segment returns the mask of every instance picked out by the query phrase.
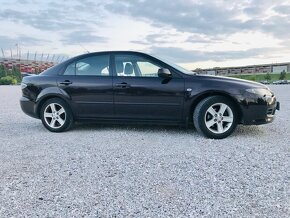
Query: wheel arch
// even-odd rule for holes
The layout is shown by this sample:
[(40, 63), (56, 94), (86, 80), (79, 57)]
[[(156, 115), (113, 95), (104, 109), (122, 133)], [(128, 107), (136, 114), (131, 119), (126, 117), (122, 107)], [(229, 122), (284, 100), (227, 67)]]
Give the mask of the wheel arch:
[[(48, 100), (54, 98), (58, 98), (64, 100), (68, 105), (71, 109), (71, 105), (69, 101), (70, 99), (68, 95), (64, 92), (57, 88), (58, 89), (52, 88), (54, 89), (47, 88), (50, 90), (43, 90), (38, 96), (36, 100), (36, 112), (38, 117), (40, 117), (40, 111), (43, 104)], [(72, 110), (73, 115), (74, 117), (74, 114)]]
[(190, 108), (188, 116), (191, 123), (193, 123), (193, 113), (197, 105), (204, 99), (208, 97), (215, 96), (222, 96), (227, 98), (232, 101), (235, 106), (236, 111), (237, 109), (238, 117), (238, 122), (241, 122), (243, 118), (243, 115), (242, 110), (239, 104), (237, 99), (228, 93), (220, 91), (208, 91), (203, 93), (202, 93), (194, 98), (190, 105)]

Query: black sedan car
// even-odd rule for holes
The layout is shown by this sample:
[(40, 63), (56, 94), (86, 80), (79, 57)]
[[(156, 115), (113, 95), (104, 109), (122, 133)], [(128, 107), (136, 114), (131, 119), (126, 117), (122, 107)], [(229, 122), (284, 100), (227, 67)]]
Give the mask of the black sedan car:
[(209, 138), (221, 139), (230, 135), (235, 129), (238, 124), (251, 125), (267, 124), (273, 121), (275, 112), (279, 105), (274, 94), (263, 84), (242, 80), (223, 77), (198, 75), (169, 62), (143, 53), (127, 51), (104, 52), (90, 53), (75, 57), (57, 65), (43, 72), (39, 75), (24, 77), (21, 84), (22, 96), (20, 101), (22, 109), (28, 115), (42, 120), (43, 125), (52, 132), (61, 132), (69, 129), (75, 121), (86, 121), (130, 123), (165, 124), (181, 125), (186, 126), (193, 124), (198, 132)]

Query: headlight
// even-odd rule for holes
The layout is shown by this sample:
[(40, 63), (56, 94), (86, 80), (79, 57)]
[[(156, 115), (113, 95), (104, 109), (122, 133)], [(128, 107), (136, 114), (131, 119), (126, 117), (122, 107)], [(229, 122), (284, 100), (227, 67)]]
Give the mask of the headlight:
[(27, 86), (27, 84), (23, 83), (21, 83), (21, 89), (25, 89)]
[(264, 99), (267, 103), (272, 104), (274, 99), (273, 97), (274, 97), (273, 93), (268, 89), (264, 88), (253, 88), (251, 89), (246, 89), (246, 92), (253, 94)]
[(274, 95), (267, 89), (263, 88), (253, 88), (251, 89), (246, 89), (247, 92), (258, 95), (263, 96), (270, 96)]

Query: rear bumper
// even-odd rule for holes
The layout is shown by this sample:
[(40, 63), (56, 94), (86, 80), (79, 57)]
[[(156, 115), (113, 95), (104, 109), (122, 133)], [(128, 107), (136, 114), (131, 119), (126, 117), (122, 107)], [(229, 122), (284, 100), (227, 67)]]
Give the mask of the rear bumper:
[(21, 97), (20, 99), (20, 103), (22, 111), (26, 114), (34, 118), (40, 119), (39, 118), (39, 117), (37, 113), (36, 106), (36, 104), (32, 101), (29, 99), (25, 97)]

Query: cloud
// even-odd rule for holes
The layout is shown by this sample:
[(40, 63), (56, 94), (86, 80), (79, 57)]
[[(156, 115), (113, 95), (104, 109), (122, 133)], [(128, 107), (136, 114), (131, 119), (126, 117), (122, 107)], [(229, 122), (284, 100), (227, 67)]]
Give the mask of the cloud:
[(154, 46), (149, 49), (149, 50), (151, 54), (179, 63), (187, 63), (201, 61), (207, 61), (212, 60), (217, 61), (221, 61), (237, 59), (245, 58), (258, 57), (261, 53), (265, 53), (270, 52), (277, 49), (273, 48), (262, 48), (252, 49), (240, 51), (221, 51), (209, 52), (197, 50), (186, 50), (181, 48), (175, 47), (158, 47)]
[(226, 31), (235, 31), (235, 26), (239, 23), (232, 19), (234, 16), (234, 10), (223, 8), (213, 4), (196, 4), (191, 1), (168, 1), (165, 5), (163, 0), (159, 0), (151, 1), (145, 0), (143, 1), (120, 1), (111, 3), (106, 6), (106, 9), (114, 13), (125, 14), (138, 19), (143, 19), (149, 21), (154, 25), (160, 26), (165, 25), (173, 27), (179, 31), (195, 32), (211, 34), (212, 32), (219, 33), (223, 33)]
[[(285, 29), (290, 29), (289, 16), (270, 17), (265, 20), (265, 13), (279, 3), (274, 3), (270, 0), (258, 1), (245, 1), (242, 3), (239, 1), (189, 1), (184, 0), (180, 1), (168, 1), (165, 5), (163, 0), (154, 0), (156, 1), (147, 0), (138, 1), (122, 0), (106, 5), (106, 9), (114, 13), (124, 14), (134, 18), (149, 21), (154, 25), (171, 27), (181, 32), (198, 33), (212, 36), (219, 35), (228, 35), (240, 31), (253, 31), (258, 30), (278, 36), (281, 33), (285, 33), (280, 28), (270, 29), (268, 28), (274, 23), (279, 25), (283, 23)], [(289, 12), (287, 7), (280, 6), (275, 9), (284, 12)], [(247, 20), (240, 18), (243, 15), (248, 16)], [(289, 30), (287, 35), (290, 36)]]
[(160, 44), (171, 43), (174, 39), (174, 38), (178, 36), (177, 34), (164, 33), (160, 32), (160, 33), (149, 34), (145, 36), (146, 37), (142, 39), (144, 40), (133, 40), (131, 41), (132, 43), (145, 45)]
[[(13, 7), (15, 8), (7, 7), (0, 10), (0, 18), (6, 20), (31, 26), (35, 28), (40, 30), (51, 31), (58, 31), (74, 29), (79, 29), (88, 30), (90, 29), (89, 25), (97, 25), (101, 23), (100, 19), (95, 19), (97, 17), (102, 17), (103, 10), (102, 9), (102, 5), (86, 0), (85, 0), (80, 3), (77, 1), (66, 1), (58, 2), (60, 1), (40, 2), (28, 1), (19, 3), (17, 4), (21, 4), (21, 8)], [(24, 8), (26, 10), (21, 10)], [(89, 19), (93, 17), (94, 19)], [(34, 5), (37, 4), (37, 7)]]
[[(78, 25), (78, 22), (72, 21), (58, 10), (51, 9), (47, 10), (42, 10), (32, 13), (34, 12), (22, 12), (10, 9), (6, 9), (8, 10), (1, 11), (0, 14), (0, 18), (3, 19), (11, 21), (17, 23), (19, 23), (31, 26), (37, 29), (48, 31), (46, 30), (60, 30), (74, 28)], [(66, 17), (66, 19), (63, 18)]]
[(11, 37), (3, 35), (0, 35), (0, 47), (4, 49), (9, 49), (13, 47), (15, 47), (16, 44), (20, 43), (22, 43), (18, 45), (21, 46), (30, 46), (41, 45), (41, 44), (49, 42), (48, 40), (47, 40), (36, 38), (29, 36), (24, 35), (20, 35), (16, 37)]
[[(11, 25), (11, 27), (5, 27), (5, 31), (11, 31), (0, 36), (0, 45), (8, 48), (21, 41), (28, 47), (45, 43), (45, 48), (55, 51), (67, 52), (71, 54), (79, 52), (76, 45), (96, 47), (104, 49), (116, 49), (125, 48), (129, 50), (136, 48), (150, 51), (165, 56), (175, 56), (175, 62), (187, 62), (212, 60), (220, 61), (264, 56), (266, 58), (270, 56), (269, 47), (273, 47), (273, 54), (287, 53), (290, 35), (290, 0), (275, 1), (271, 0), (250, 0), (244, 1), (232, 0), (181, 0), (175, 1), (153, 0), (120, 0), (116, 1), (112, 0), (103, 1), (99, 0), (79, 0), (64, 1), (50, 0), (46, 1), (26, 0), (4, 0), (0, 10), (0, 25)], [(48, 41), (42, 41), (31, 36), (50, 38), (55, 41), (52, 46)], [(250, 40), (257, 35), (261, 36), (263, 43), (254, 43)], [(26, 28), (33, 32), (29, 34), (18, 34)], [(273, 46), (267, 44), (268, 40), (273, 38)], [(238, 33), (246, 38), (234, 36)], [(12, 29), (14, 23), (18, 31)]]
[(93, 32), (89, 31), (75, 31), (65, 35), (61, 41), (65, 44), (70, 45), (88, 43), (102, 43), (107, 42), (107, 39), (104, 37), (95, 35)]
[(279, 5), (275, 7), (274, 6), (274, 10), (279, 13), (283, 14), (288, 15), (290, 14), (290, 5)]

